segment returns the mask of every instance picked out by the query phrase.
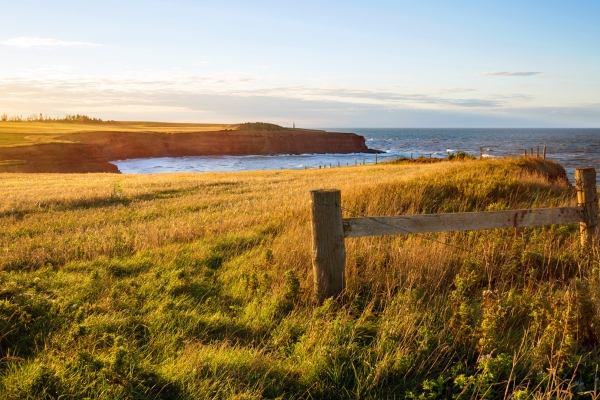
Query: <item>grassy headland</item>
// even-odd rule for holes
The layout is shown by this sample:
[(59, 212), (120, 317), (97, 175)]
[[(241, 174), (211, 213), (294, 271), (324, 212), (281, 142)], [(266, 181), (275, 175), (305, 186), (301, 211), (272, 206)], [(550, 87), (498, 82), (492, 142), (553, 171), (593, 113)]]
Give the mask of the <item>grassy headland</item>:
[(230, 155), (269, 155), (274, 154), (339, 153), (372, 152), (366, 145), (364, 137), (355, 134), (302, 129), (290, 129), (267, 123), (247, 123), (231, 125), (201, 124), (184, 124), (143, 122), (95, 121), (86, 117), (85, 121), (67, 119), (58, 121), (0, 121), (0, 172), (51, 173), (120, 172), (110, 161), (139, 158)]
[(121, 121), (89, 122), (76, 121), (72, 122), (58, 121), (2, 121), (0, 125), (0, 147), (28, 146), (45, 143), (75, 143), (59, 137), (77, 133), (102, 132), (165, 133), (169, 134), (227, 130), (228, 129), (237, 129), (238, 125), (216, 124), (195, 124), (148, 122)]
[(575, 205), (575, 189), (560, 180), (549, 181), (543, 173), (549, 169), (533, 159), (409, 163), (320, 170), (206, 174), (133, 175), (98, 175), (5, 174), (0, 181), (0, 348), (0, 397), (8, 399), (35, 398), (365, 398), (561, 398), (588, 391), (597, 398), (600, 282), (598, 246), (581, 253), (577, 224), (525, 229), (517, 238), (513, 229), (347, 239), (347, 291), (343, 305), (328, 300), (322, 306), (313, 302), (308, 190), (326, 187), (340, 188), (347, 216), (450, 212)]

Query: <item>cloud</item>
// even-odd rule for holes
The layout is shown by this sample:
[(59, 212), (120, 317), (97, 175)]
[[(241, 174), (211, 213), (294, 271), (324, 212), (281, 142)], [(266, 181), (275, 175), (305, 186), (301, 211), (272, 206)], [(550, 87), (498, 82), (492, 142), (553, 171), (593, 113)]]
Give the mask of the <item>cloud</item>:
[(43, 112), (53, 116), (62, 116), (66, 113), (83, 113), (105, 119), (236, 123), (257, 120), (284, 124), (293, 121), (303, 126), (324, 127), (476, 127), (600, 127), (600, 104), (595, 98), (587, 104), (574, 104), (569, 107), (525, 107), (527, 97), (519, 94), (483, 94), (478, 98), (472, 95), (449, 98), (431, 93), (400, 92), (302, 86), (273, 86), (269, 88), (251, 87), (241, 90), (237, 84), (225, 87), (213, 83), (222, 78), (206, 76), (154, 77), (137, 75), (137, 81), (130, 78), (94, 77), (36, 80), (12, 78), (0, 80), (0, 112), (26, 115)]
[(507, 100), (522, 99), (524, 95), (498, 96), (492, 99), (484, 98), (450, 98), (438, 95), (419, 93), (392, 92), (385, 90), (356, 90), (340, 88), (319, 88), (298, 86), (294, 87), (283, 87), (256, 89), (250, 89), (245, 92), (237, 91), (237, 95), (258, 96), (275, 96), (284, 98), (293, 98), (310, 101), (326, 101), (336, 103), (359, 104), (368, 105), (387, 106), (395, 108), (400, 107), (431, 107), (450, 107), (467, 108), (480, 107), (484, 108), (501, 107)]
[(530, 71), (528, 72), (519, 72), (494, 71), (490, 72), (485, 72), (478, 75), (483, 76), (502, 76), (506, 77), (523, 76), (532, 76), (537, 75), (543, 73), (541, 72)]
[(188, 107), (182, 106), (151, 105), (137, 104), (121, 104), (119, 105), (95, 106), (97, 105), (61, 108), (56, 108), (56, 110), (63, 111), (70, 113), (91, 113), (98, 112), (137, 113), (176, 112), (185, 112), (192, 111), (199, 112), (199, 110), (194, 110)]
[(0, 41), (0, 45), (1, 44), (9, 46), (29, 48), (32, 47), (42, 47), (59, 46), (63, 47), (68, 46), (101, 46), (101, 44), (91, 43), (87, 42), (69, 41), (65, 41), (56, 39), (48, 38), (22, 37), (15, 38)]
[[(0, 78), (0, 93), (10, 93), (11, 102), (17, 102), (21, 99), (31, 99), (48, 104), (68, 104), (69, 110), (83, 104), (87, 107), (114, 106), (133, 104), (145, 104), (155, 106), (174, 105), (192, 108), (198, 99), (213, 95), (231, 99), (243, 97), (247, 101), (262, 99), (285, 99), (312, 103), (345, 105), (343, 107), (371, 107), (391, 109), (412, 108), (433, 109), (486, 109), (506, 107), (530, 100), (530, 97), (522, 94), (483, 94), (475, 97), (472, 90), (450, 90), (449, 96), (443, 93), (412, 92), (403, 90), (369, 89), (281, 85), (276, 82), (270, 82), (265, 86), (265, 82), (243, 76), (197, 75), (178, 74), (173, 76), (141, 76), (133, 77), (87, 77), (55, 79)], [(104, 112), (109, 109), (97, 109)]]
[(442, 94), (451, 93), (463, 93), (476, 91), (475, 89), (469, 88), (449, 88), (447, 89), (443, 89), (438, 92)]

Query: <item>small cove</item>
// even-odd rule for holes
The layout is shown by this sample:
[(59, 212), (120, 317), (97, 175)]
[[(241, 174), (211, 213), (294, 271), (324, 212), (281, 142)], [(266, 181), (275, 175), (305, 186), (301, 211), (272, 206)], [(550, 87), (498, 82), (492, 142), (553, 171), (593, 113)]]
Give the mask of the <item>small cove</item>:
[[(547, 157), (561, 163), (566, 168), (571, 180), (575, 168), (590, 166), (600, 168), (600, 129), (570, 129), (564, 128), (544, 129), (429, 129), (389, 128), (385, 129), (369, 128), (332, 128), (327, 130), (331, 131), (352, 132), (364, 136), (368, 147), (386, 152), (377, 156), (379, 162), (404, 157), (445, 157), (448, 152), (464, 151), (477, 157), (483, 147), (485, 157), (521, 156), (524, 150), (537, 152), (538, 145), (541, 153), (544, 145), (547, 146)], [(329, 154), (221, 156), (169, 157), (113, 161), (122, 173), (131, 174), (165, 173), (174, 172), (213, 172), (295, 169), (346, 166), (364, 162), (370, 164), (375, 163), (375, 154), (357, 154)]]

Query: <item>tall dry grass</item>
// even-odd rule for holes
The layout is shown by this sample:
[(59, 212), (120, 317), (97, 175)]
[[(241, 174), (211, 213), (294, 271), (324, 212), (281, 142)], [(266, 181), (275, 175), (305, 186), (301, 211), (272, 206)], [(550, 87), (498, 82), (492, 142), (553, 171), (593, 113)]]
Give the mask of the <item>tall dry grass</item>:
[(564, 182), (550, 180), (542, 173), (557, 166), (540, 166), (536, 160), (501, 160), (385, 165), (319, 170), (208, 174), (138, 175), (4, 175), (0, 183), (0, 239), (3, 251), (0, 257), (0, 392), (6, 398), (57, 398), (61, 396), (100, 398), (530, 398), (596, 397), (598, 342), (598, 246), (580, 251), (577, 225), (567, 225), (525, 229), (517, 238), (513, 229), (347, 239), (347, 290), (342, 304), (330, 300), (319, 306), (313, 299), (310, 257), (309, 190), (328, 187), (341, 189), (346, 216), (470, 211), (575, 205), (574, 189)]

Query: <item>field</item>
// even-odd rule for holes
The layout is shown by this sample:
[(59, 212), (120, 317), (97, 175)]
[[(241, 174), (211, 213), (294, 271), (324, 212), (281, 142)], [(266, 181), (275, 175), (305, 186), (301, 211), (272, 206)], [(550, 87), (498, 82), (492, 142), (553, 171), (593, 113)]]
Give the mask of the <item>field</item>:
[(54, 143), (73, 143), (68, 140), (56, 138), (57, 137), (70, 134), (99, 131), (106, 132), (146, 132), (167, 133), (171, 134), (210, 131), (217, 131), (227, 129), (236, 129), (238, 125), (210, 124), (191, 124), (175, 123), (110, 121), (112, 122), (94, 123), (70, 122), (2, 122), (0, 124), (0, 147), (28, 146), (33, 144)]
[(543, 171), (560, 169), (550, 162), (543, 166), (535, 158), (478, 161), (414, 162), (316, 170), (205, 174), (133, 175), (88, 174), (2, 174), (0, 185), (0, 398), (127, 398), (204, 399), (307, 398), (320, 399), (411, 398), (415, 399), (472, 398), (600, 398), (597, 386), (600, 331), (600, 262), (597, 244), (582, 251), (579, 245), (579, 228), (576, 224), (524, 229), (518, 236), (512, 229), (347, 239), (347, 290), (343, 298), (318, 304), (313, 297), (309, 189), (340, 188), (346, 217), (564, 206), (576, 204), (574, 188), (561, 180), (549, 180)]

